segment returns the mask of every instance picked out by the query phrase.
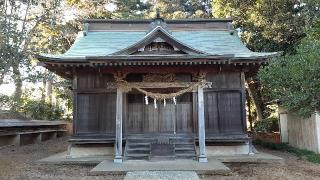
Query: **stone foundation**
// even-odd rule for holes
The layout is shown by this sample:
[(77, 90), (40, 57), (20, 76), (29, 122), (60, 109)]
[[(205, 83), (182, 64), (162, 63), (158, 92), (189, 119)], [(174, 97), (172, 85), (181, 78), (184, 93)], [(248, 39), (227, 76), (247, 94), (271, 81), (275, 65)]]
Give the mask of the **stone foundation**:
[[(68, 158), (90, 157), (103, 156), (109, 156), (114, 157), (114, 148), (113, 146), (91, 145), (74, 145), (69, 147), (68, 154)], [(213, 156), (231, 156), (244, 155), (248, 155), (250, 151), (250, 147), (248, 143), (238, 143), (240, 144), (225, 145), (221, 144), (223, 145), (206, 146), (206, 153), (208, 157)], [(199, 147), (197, 147), (197, 152), (199, 149)]]
[(91, 146), (85, 145), (87, 146), (75, 145), (71, 146), (70, 144), (68, 151), (67, 159), (68, 158), (72, 158), (87, 157), (106, 156), (114, 156), (114, 147), (97, 145), (95, 146)]
[(242, 144), (230, 145), (222, 145), (210, 146), (206, 146), (206, 153), (208, 157), (213, 156), (230, 156), (245, 155), (249, 155), (250, 151), (250, 147), (249, 144), (245, 143), (240, 143)]

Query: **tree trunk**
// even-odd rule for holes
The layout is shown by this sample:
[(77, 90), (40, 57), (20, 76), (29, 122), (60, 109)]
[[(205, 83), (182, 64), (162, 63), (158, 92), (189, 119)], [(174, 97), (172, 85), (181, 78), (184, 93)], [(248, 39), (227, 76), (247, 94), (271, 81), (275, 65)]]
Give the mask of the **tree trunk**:
[(46, 92), (47, 82), (46, 78), (43, 78), (43, 83), (42, 81), (43, 87), (41, 97), (41, 99), (44, 103), (46, 100)]
[(19, 63), (15, 62), (14, 62), (12, 66), (13, 72), (13, 78), (15, 86), (14, 99), (16, 102), (20, 102), (22, 94), (22, 82), (21, 73), (19, 69)]
[(251, 98), (254, 105), (256, 109), (257, 116), (257, 120), (259, 121), (263, 119), (264, 106), (261, 95), (259, 91), (259, 85), (251, 78), (250, 78), (246, 80), (247, 82), (247, 90), (250, 97)]
[(4, 81), (4, 79), (5, 73), (2, 73), (1, 71), (0, 76), (0, 85), (2, 85)]
[(53, 89), (52, 84), (52, 80), (50, 79), (48, 80), (46, 86), (47, 84), (46, 89), (46, 102), (50, 104), (51, 106), (52, 104), (52, 91)]
[(248, 119), (251, 133), (252, 131), (253, 133), (253, 118), (251, 110), (251, 99), (249, 95), (248, 90), (246, 90), (246, 96), (248, 111)]

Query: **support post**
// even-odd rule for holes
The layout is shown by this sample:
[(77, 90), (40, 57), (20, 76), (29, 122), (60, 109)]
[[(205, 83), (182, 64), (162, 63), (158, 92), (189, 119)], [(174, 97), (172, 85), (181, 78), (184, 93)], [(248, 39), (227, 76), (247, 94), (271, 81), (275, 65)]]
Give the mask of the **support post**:
[(117, 88), (116, 108), (116, 131), (115, 148), (115, 155), (114, 162), (117, 163), (122, 163), (122, 117), (123, 99), (123, 90), (119, 88)]
[(72, 130), (72, 134), (74, 137), (77, 133), (78, 110), (77, 107), (78, 109), (78, 95), (77, 91), (78, 87), (77, 83), (78, 79), (77, 75), (75, 70), (73, 68), (73, 79), (72, 83), (73, 99), (73, 117), (72, 126), (73, 126)]
[(285, 109), (280, 106), (278, 106), (279, 118), (280, 123), (278, 124), (280, 124), (280, 128), (281, 142), (283, 143), (287, 143), (289, 142), (288, 133), (288, 113)]
[(198, 88), (198, 134), (199, 150), (199, 154), (198, 161), (201, 162), (208, 162), (206, 155), (205, 136), (205, 129), (204, 112), (204, 104), (203, 89), (200, 85)]

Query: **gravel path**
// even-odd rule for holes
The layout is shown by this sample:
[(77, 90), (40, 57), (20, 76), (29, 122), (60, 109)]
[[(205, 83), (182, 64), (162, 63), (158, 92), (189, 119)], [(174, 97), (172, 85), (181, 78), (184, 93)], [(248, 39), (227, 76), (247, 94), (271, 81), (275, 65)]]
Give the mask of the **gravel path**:
[[(89, 176), (88, 173), (94, 166), (60, 165), (38, 165), (33, 163), (33, 161), (67, 150), (67, 141), (68, 137), (65, 137), (36, 144), (19, 147), (8, 147), (0, 149), (0, 180), (5, 180), (9, 179), (16, 180), (42, 179), (47, 180), (54, 180), (58, 179), (69, 180), (81, 180), (120, 179), (124, 179), (125, 176), (121, 175), (95, 176)], [(260, 180), (275, 180), (282, 179), (299, 180), (320, 179), (320, 165), (308, 162), (302, 159), (299, 159), (295, 156), (287, 153), (276, 151), (272, 151), (260, 148), (259, 150), (279, 156), (285, 159), (286, 163), (282, 165), (278, 164), (227, 164), (227, 166), (231, 168), (232, 172), (230, 176), (205, 176), (199, 175), (200, 179), (235, 180), (239, 179)], [(168, 173), (161, 173), (163, 177)], [(139, 178), (134, 179), (138, 180)]]
[(64, 137), (56, 139), (43, 142), (39, 144), (34, 144), (18, 147), (13, 146), (0, 149), (0, 180), (32, 180), (36, 179), (51, 180), (88, 180), (123, 179), (123, 176), (116, 175), (104, 176), (88, 176), (89, 171), (94, 167), (92, 166), (61, 165), (39, 165), (32, 162), (49, 156), (61, 152), (66, 151), (68, 144), (67, 139), (68, 141), (69, 137)]
[(124, 180), (199, 180), (199, 178), (196, 172), (190, 171), (138, 171), (134, 172), (128, 172), (125, 177)]

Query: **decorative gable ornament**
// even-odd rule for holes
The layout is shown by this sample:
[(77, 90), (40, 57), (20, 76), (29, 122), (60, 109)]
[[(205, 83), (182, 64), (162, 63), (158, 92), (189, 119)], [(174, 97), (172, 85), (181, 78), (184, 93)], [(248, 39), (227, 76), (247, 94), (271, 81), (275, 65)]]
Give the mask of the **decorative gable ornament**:
[(149, 28), (147, 32), (147, 34), (151, 32), (154, 29), (159, 26), (160, 27), (161, 27), (165, 30), (170, 34), (171, 34), (171, 30), (170, 32), (167, 24), (164, 19), (160, 17), (160, 12), (161, 11), (157, 10), (157, 17), (149, 24)]
[(130, 46), (114, 53), (112, 55), (116, 56), (117, 55), (134, 55), (142, 51), (140, 49), (144, 49), (148, 50), (148, 47), (154, 47), (159, 46), (167, 50), (169, 49), (173, 51), (172, 52), (176, 51), (177, 52), (181, 52), (181, 54), (198, 55), (206, 55), (207, 53), (196, 49), (185, 44), (181, 42), (175, 38), (170, 34), (162, 27), (161, 26), (157, 26), (151, 31), (143, 38), (141, 40)]

